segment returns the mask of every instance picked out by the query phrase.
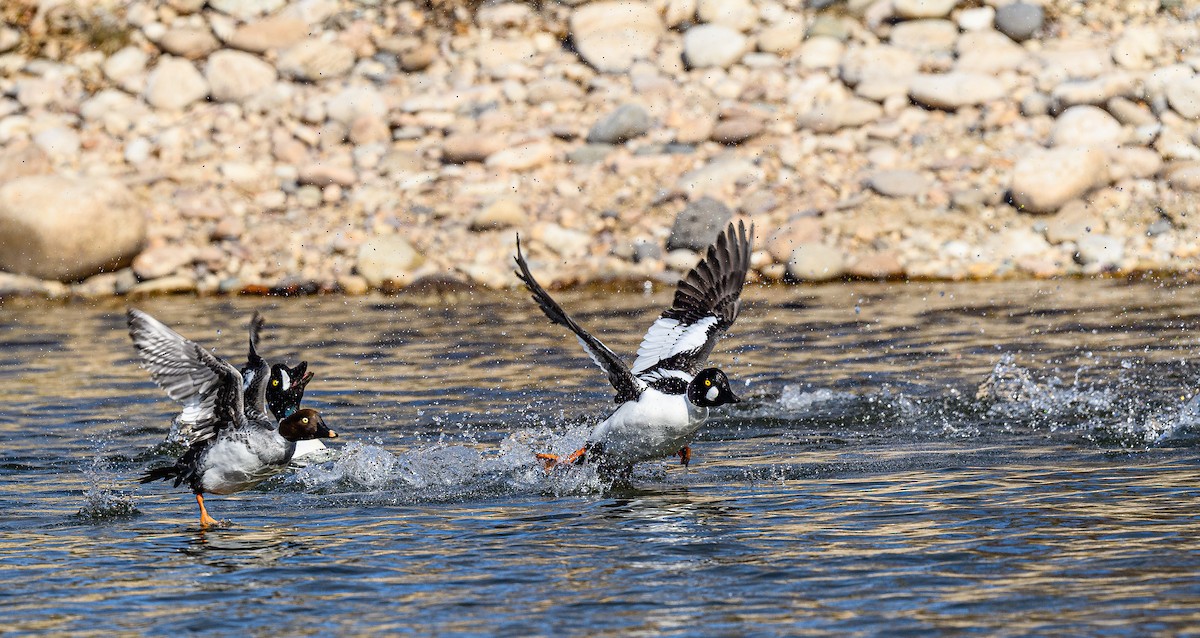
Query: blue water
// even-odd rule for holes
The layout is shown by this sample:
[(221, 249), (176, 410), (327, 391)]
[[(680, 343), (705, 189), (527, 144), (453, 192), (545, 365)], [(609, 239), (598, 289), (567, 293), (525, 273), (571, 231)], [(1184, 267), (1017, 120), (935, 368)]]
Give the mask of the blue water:
[[(263, 354), (289, 363), (305, 357), (316, 374), (307, 398), (341, 435), (328, 454), (239, 495), (207, 498), (211, 514), (229, 524), (202, 531), (191, 494), (166, 484), (136, 485), (135, 476), (179, 450), (164, 443), (175, 408), (137, 365), (119, 304), (4, 302), (0, 332), (6, 354), (0, 367), (0, 586), (5, 632), (71, 635), (198, 632), (226, 634), (727, 635), (1179, 635), (1200, 629), (1200, 469), (1197, 451), (1200, 299), (1195, 286), (1110, 281), (975, 284), (860, 284), (748, 290), (741, 319), (710, 360), (725, 369), (747, 401), (716, 413), (695, 445), (691, 469), (670, 461), (641, 465), (631, 487), (609, 489), (585, 469), (546, 477), (533, 460), (535, 451), (572, 449), (612, 404), (604, 379), (569, 336), (545, 322), (522, 294), (462, 293), (455, 297), (154, 299), (134, 303), (230, 359), (243, 356), (245, 323), (256, 308), (269, 318)], [(562, 302), (618, 352), (631, 353), (669, 294), (562, 294)]]

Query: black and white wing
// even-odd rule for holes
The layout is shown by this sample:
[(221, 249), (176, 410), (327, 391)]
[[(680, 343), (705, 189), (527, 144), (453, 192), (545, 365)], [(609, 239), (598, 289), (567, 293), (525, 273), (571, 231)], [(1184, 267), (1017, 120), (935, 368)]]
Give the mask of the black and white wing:
[(146, 369), (154, 380), (170, 397), (183, 405), (184, 409), (177, 419), (190, 445), (207, 439), (226, 427), (246, 424), (243, 405), (241, 375), (233, 366), (213, 355), (147, 314), (135, 309), (129, 309), (127, 315), (130, 335)]
[(517, 244), (516, 263), (519, 269), (516, 273), (532, 294), (533, 299), (551, 322), (565, 327), (573, 332), (589, 356), (606, 374), (610, 383), (616, 390), (615, 402), (620, 403), (638, 399), (646, 385), (634, 375), (625, 363), (609, 348), (582, 328), (559, 306), (533, 277), (524, 258), (518, 237)]
[(271, 373), (271, 366), (257, 353), (257, 346), (259, 339), (259, 334), (264, 325), (265, 321), (259, 312), (255, 311), (251, 319), (249, 330), (249, 340), (247, 362), (241, 369), (242, 383), (244, 396), (243, 401), (247, 411), (247, 417), (252, 420), (264, 418), (270, 418), (266, 410), (266, 393)]
[(669, 371), (681, 371), (690, 377), (699, 372), (721, 334), (733, 324), (740, 311), (740, 296), (750, 264), (753, 225), (748, 231), (741, 221), (735, 226), (731, 223), (709, 248), (700, 262), (679, 282), (671, 308), (665, 311), (647, 332), (638, 350), (632, 373), (644, 381), (654, 380)]

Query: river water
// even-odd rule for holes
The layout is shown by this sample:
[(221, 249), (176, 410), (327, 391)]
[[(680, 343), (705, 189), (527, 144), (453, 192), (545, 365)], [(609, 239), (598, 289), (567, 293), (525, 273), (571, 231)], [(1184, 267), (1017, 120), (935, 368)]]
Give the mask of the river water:
[[(83, 635), (206, 631), (237, 635), (452, 634), (501, 635), (950, 635), (1175, 635), (1200, 631), (1200, 440), (1199, 287), (1102, 279), (1088, 282), (854, 284), (746, 289), (742, 317), (712, 355), (747, 401), (715, 412), (696, 443), (690, 469), (668, 461), (640, 465), (631, 487), (609, 489), (585, 468), (548, 476), (533, 462), (536, 451), (571, 451), (612, 405), (606, 382), (569, 335), (545, 321), (523, 293), (459, 293), (452, 297), (150, 299), (133, 303), (223, 356), (242, 361), (247, 319), (256, 308), (269, 319), (261, 351), (272, 361), (307, 360), (316, 376), (305, 399), (341, 434), (327, 454), (239, 495), (208, 498), (210, 513), (229, 524), (201, 531), (192, 495), (165, 483), (136, 485), (135, 476), (179, 450), (165, 443), (176, 408), (140, 369), (126, 333), (122, 303), (5, 302), (0, 318), (0, 608), (5, 610), (1, 632)], [(561, 293), (562, 304), (617, 351), (631, 355), (671, 291)]]

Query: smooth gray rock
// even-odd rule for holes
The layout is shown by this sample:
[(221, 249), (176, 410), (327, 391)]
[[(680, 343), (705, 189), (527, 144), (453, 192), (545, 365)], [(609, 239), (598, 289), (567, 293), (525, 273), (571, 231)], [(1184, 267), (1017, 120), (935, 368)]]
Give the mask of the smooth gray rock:
[(651, 123), (650, 116), (642, 106), (635, 104), (624, 104), (602, 118), (592, 127), (587, 136), (587, 142), (591, 143), (614, 144), (619, 144), (645, 134), (650, 129)]
[(1041, 6), (1022, 2), (1018, 2), (998, 7), (996, 11), (995, 24), (997, 29), (1014, 40), (1020, 42), (1027, 40), (1038, 30), (1042, 27), (1044, 20), (1044, 11)]
[(733, 213), (724, 203), (710, 197), (704, 197), (689, 203), (676, 218), (666, 245), (668, 251), (680, 249), (702, 250), (711, 244), (732, 218)]
[(72, 178), (54, 175), (17, 177), (0, 187), (0, 270), (42, 278), (63, 281), (81, 280), (102, 271), (113, 271), (128, 264), (141, 249), (146, 237), (146, 219), (134, 195), (120, 181), (103, 178)]

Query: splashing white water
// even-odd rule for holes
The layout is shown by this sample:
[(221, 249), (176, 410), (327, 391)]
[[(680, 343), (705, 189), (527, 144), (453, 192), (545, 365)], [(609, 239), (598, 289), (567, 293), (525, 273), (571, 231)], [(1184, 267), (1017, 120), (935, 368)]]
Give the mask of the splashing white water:
[(92, 521), (98, 521), (135, 516), (140, 513), (134, 504), (132, 495), (117, 488), (122, 483), (111, 465), (105, 460), (103, 452), (103, 443), (99, 443), (100, 449), (97, 450), (90, 463), (83, 471), (88, 486), (83, 495), (84, 501), (76, 517)]

